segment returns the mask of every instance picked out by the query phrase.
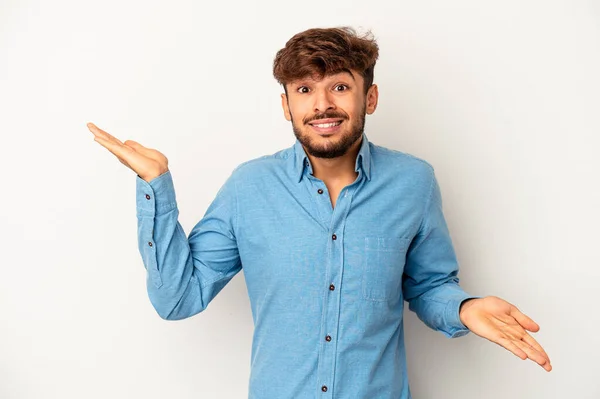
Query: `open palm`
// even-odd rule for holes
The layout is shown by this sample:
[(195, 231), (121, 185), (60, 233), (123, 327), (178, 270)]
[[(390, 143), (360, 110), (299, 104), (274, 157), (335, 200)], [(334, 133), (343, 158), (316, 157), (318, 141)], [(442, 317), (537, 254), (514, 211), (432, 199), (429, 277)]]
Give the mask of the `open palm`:
[(548, 356), (539, 343), (526, 332), (528, 331), (535, 332), (539, 331), (539, 325), (530, 318), (519, 311), (517, 307), (502, 299), (494, 296), (490, 296), (483, 298), (471, 299), (464, 302), (460, 310), (460, 318), (463, 323), (470, 331), (503, 347), (524, 360), (528, 358), (536, 362), (547, 371), (551, 371), (552, 367)]
[(168, 171), (168, 159), (161, 153), (155, 149), (147, 148), (136, 142), (131, 140), (127, 140), (122, 142), (105, 131), (99, 128), (92, 123), (88, 123), (87, 126), (94, 135), (94, 140), (106, 148), (116, 156), (120, 162), (135, 172), (144, 180), (148, 182), (164, 173)]

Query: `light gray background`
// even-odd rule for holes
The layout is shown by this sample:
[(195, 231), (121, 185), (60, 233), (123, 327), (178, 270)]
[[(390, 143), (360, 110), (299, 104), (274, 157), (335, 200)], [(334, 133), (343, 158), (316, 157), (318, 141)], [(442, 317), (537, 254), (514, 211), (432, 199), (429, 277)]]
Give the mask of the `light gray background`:
[(475, 295), (497, 295), (511, 302), (539, 323), (542, 331), (532, 335), (547, 349), (555, 369), (550, 373), (473, 334), (452, 341), (431, 330), (406, 310), (406, 336), (410, 382), (415, 399), (600, 398), (598, 301), (600, 201), (599, 175), (600, 11), (599, 1), (349, 1), (175, 2), (106, 0), (102, 2), (4, 0), (0, 5), (0, 165), (2, 169), (0, 315), (0, 398), (245, 398), (247, 391), (252, 324), (243, 271), (221, 292), (204, 313), (183, 321), (169, 322), (159, 319), (146, 296), (144, 267), (136, 246), (135, 175), (95, 141), (85, 125), (90, 120), (123, 140), (132, 139), (166, 153), (175, 182), (181, 222), (187, 234), (203, 214), (223, 182), (238, 163), (293, 145), (294, 136), (280, 109), (280, 88), (271, 75), (272, 58), (292, 35), (307, 28), (346, 25), (373, 30), (381, 49), (374, 79), (380, 89), (379, 109), (367, 119), (367, 134), (372, 142), (423, 157), (435, 166), (444, 201), (444, 209), (461, 266), (461, 285)]

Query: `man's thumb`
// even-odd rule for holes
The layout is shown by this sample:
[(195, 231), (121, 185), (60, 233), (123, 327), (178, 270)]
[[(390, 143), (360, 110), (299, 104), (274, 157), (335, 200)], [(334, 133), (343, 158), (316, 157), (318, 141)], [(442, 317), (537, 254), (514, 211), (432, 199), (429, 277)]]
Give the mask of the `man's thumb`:
[(141, 149), (145, 149), (145, 147), (135, 141), (131, 140), (127, 140), (123, 143), (126, 145), (136, 150)]

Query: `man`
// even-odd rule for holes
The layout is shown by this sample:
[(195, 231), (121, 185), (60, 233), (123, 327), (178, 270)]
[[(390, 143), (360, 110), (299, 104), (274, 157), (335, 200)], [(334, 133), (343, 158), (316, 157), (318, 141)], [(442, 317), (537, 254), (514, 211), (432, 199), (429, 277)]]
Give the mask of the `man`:
[(172, 177), (163, 154), (130, 140), (120, 141), (89, 123), (89, 127), (98, 142), (138, 174), (136, 182), (139, 248), (147, 273), (147, 284), (150, 301), (163, 319), (177, 320), (200, 313), (243, 266), (255, 326), (249, 390), (249, 398), (411, 398), (404, 358), (403, 300), (425, 324), (449, 337), (459, 337), (471, 331), (509, 350), (522, 359), (530, 358), (550, 372), (550, 360), (541, 346), (525, 331), (538, 331), (538, 325), (505, 300), (493, 296), (482, 298), (469, 295), (458, 286), (458, 264), (442, 211), (441, 193), (432, 166), (420, 158), (369, 143), (364, 132), (365, 115), (376, 111), (379, 88), (371, 82), (379, 48), (370, 35), (359, 36), (350, 28), (310, 29), (293, 36), (276, 55), (273, 68), (275, 78), (283, 85), (282, 105), (285, 118), (291, 122), (297, 140), (292, 147), (241, 164), (234, 170), (187, 238), (180, 224)]

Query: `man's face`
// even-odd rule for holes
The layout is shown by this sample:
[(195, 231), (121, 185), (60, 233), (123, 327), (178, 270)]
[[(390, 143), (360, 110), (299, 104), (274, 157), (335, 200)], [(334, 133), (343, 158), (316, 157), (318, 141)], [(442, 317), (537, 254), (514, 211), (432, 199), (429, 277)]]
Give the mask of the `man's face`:
[(361, 138), (364, 128), (366, 113), (370, 114), (374, 112), (377, 104), (377, 86), (372, 84), (366, 96), (364, 92), (364, 80), (358, 72), (352, 70), (352, 74), (345, 72), (327, 76), (320, 80), (315, 80), (309, 77), (303, 78), (286, 84), (287, 94), (282, 94), (282, 105), (286, 119), (292, 122), (294, 134), (310, 155), (321, 158), (334, 158), (344, 155), (353, 144)]

